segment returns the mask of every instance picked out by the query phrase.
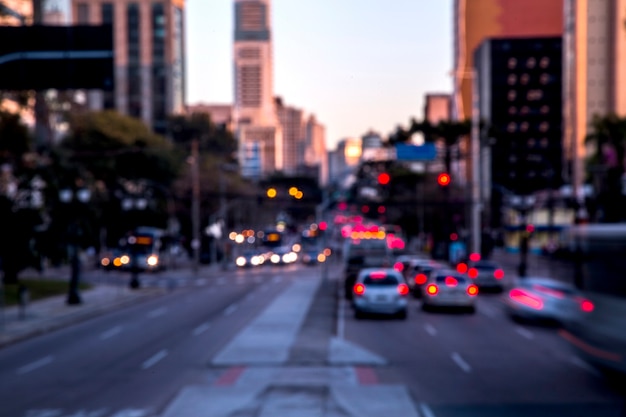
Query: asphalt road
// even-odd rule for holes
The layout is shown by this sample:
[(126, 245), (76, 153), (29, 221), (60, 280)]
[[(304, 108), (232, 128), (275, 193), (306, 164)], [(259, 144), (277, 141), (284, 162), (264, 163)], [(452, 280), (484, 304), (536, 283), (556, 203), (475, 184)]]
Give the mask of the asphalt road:
[(498, 295), (481, 295), (476, 315), (440, 312), (426, 313), (419, 310), (419, 300), (412, 300), (407, 321), (383, 318), (353, 319), (351, 308), (336, 296), (338, 268), (331, 267), (324, 281), (319, 267), (297, 266), (221, 272), (213, 278), (180, 288), (166, 296), (104, 316), (0, 350), (0, 417), (202, 417), (329, 416), (338, 417), (391, 415), (433, 417), (502, 416), (579, 416), (620, 417), (623, 402), (619, 384), (608, 380), (574, 356), (555, 329), (514, 324), (503, 314)]

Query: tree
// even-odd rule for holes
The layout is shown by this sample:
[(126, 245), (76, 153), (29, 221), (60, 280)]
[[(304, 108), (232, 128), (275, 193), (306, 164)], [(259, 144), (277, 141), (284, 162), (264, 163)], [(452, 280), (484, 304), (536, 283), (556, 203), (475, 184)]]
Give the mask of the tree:
[(168, 130), (170, 135), (175, 143), (180, 145), (189, 146), (193, 139), (198, 139), (200, 142), (200, 151), (206, 151), (216, 156), (226, 159), (234, 159), (234, 154), (237, 149), (237, 143), (232, 133), (223, 126), (216, 126), (212, 121), (209, 114), (205, 113), (193, 113), (190, 115), (177, 115), (170, 117)]
[(32, 138), (28, 131), (28, 128), (22, 123), (20, 115), (4, 111), (0, 111), (0, 163), (10, 163), (14, 165), (18, 165), (22, 159), (23, 155), (31, 150), (32, 142)]
[(626, 118), (621, 118), (614, 114), (604, 116), (594, 116), (591, 123), (591, 129), (585, 139), (586, 143), (594, 145), (594, 152), (587, 161), (587, 169), (588, 177), (596, 180), (596, 190), (598, 194), (598, 203), (602, 208), (604, 214), (603, 221), (610, 222), (615, 222), (623, 219), (624, 196), (622, 194), (621, 183), (625, 170), (624, 166), (626, 153)]

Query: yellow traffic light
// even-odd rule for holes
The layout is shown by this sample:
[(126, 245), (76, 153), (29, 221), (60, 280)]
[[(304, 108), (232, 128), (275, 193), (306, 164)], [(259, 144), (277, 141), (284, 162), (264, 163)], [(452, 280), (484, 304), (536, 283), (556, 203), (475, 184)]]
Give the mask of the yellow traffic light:
[(267, 191), (267, 196), (270, 198), (275, 198), (277, 194), (277, 192), (275, 188), (269, 188)]

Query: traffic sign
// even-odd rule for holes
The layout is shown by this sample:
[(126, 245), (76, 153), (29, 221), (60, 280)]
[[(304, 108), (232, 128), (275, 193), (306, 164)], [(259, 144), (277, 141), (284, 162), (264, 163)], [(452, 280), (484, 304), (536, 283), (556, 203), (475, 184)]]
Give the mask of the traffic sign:
[(427, 143), (422, 145), (415, 145), (399, 144), (395, 145), (396, 151), (396, 159), (402, 161), (431, 161), (435, 160), (437, 155), (437, 151), (435, 145), (431, 143)]

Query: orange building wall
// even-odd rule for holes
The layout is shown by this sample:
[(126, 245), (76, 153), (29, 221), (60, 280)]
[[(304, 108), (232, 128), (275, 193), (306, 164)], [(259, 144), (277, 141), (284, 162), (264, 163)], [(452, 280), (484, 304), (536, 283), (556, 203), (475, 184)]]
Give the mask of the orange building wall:
[(455, 24), (465, 27), (465, 39), (461, 39), (463, 35), (460, 31), (457, 46), (461, 49), (459, 58), (461, 62), (464, 57), (465, 64), (458, 62), (456, 72), (461, 79), (461, 104), (459, 119), (465, 119), (471, 117), (472, 94), (471, 89), (472, 81), (469, 75), (473, 67), (473, 53), (483, 40), (492, 37), (526, 37), (561, 36), (563, 32), (563, 0), (458, 0), (458, 8), (465, 7), (465, 16), (461, 16), (458, 9), (457, 14), (459, 20)]

